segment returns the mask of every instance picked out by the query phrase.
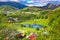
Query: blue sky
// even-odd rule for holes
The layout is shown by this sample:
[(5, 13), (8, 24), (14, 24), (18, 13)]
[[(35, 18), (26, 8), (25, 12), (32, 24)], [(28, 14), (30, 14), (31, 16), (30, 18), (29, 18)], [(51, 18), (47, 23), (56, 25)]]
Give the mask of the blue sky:
[(42, 6), (47, 4), (48, 2), (46, 1), (60, 1), (60, 0), (0, 0), (1, 1), (5, 2), (10, 1), (19, 2), (29, 6), (34, 6), (35, 5), (36, 6), (40, 6), (38, 5)]

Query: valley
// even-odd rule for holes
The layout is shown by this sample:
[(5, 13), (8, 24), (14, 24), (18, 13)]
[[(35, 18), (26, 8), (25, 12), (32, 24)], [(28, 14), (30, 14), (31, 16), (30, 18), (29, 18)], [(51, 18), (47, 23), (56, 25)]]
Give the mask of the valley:
[[(24, 34), (28, 35), (29, 33), (34, 32), (37, 34), (37, 37), (36, 40), (60, 40), (60, 32), (59, 32), (60, 31), (60, 7), (57, 7), (52, 9), (49, 7), (45, 9), (45, 8), (41, 8), (41, 7), (26, 7), (22, 9), (18, 9), (12, 6), (7, 6), (8, 5), (0, 6), (0, 40), (3, 40), (4, 39), (5, 34), (8, 35), (9, 38), (10, 36), (7, 33), (10, 33), (8, 31), (11, 31), (11, 30), (13, 31), (12, 33), (15, 32), (16, 30), (21, 30), (24, 31)], [(10, 40), (16, 40), (15, 35), (14, 38), (11, 39), (11, 37)], [(25, 38), (23, 38), (23, 40), (30, 40), (25, 37)], [(6, 31), (6, 27), (8, 31)], [(1, 30), (3, 30), (2, 32)], [(15, 30), (15, 31), (14, 30)], [(6, 33), (7, 32), (7, 33)], [(45, 33), (46, 32), (46, 33)]]

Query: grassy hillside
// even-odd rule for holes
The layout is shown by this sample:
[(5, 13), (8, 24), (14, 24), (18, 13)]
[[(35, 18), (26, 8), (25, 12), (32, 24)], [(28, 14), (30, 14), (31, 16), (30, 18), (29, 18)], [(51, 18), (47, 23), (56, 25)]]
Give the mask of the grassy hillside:
[(5, 5), (4, 6), (0, 6), (0, 11), (5, 11), (3, 12), (9, 11), (13, 11), (18, 9), (11, 6)]
[[(53, 10), (50, 10), (50, 9), (49, 10), (44, 10), (40, 8), (35, 8), (35, 7), (28, 7), (21, 10), (16, 10), (16, 11), (10, 11), (10, 8), (11, 10), (15, 10), (15, 8), (11, 8), (11, 7), (6, 8), (6, 9), (9, 9), (8, 11), (10, 12), (5, 13), (5, 11), (2, 10), (5, 9), (5, 6), (2, 7), (0, 7), (1, 10), (0, 10), (0, 30), (4, 29), (4, 28), (10, 28), (10, 29), (14, 29), (15, 30), (16, 29), (16, 30), (24, 30), (25, 31), (25, 33), (29, 33), (29, 32), (36, 32), (37, 33), (37, 40), (60, 40), (59, 36), (60, 37), (60, 32), (59, 31), (60, 31), (60, 25), (59, 24), (60, 24), (60, 7)], [(39, 24), (45, 26), (43, 28), (31, 28), (31, 25), (28, 26), (26, 28), (23, 24)], [(45, 34), (41, 34), (44, 30), (47, 30), (48, 34), (45, 35)], [(3, 38), (1, 35), (3, 35), (1, 34), (0, 37), (1, 37), (0, 39), (2, 40)], [(27, 40), (25, 37), (23, 40)], [(1, 11), (2, 11), (2, 12)], [(49, 34), (49, 35), (48, 35)], [(13, 40), (14, 40), (14, 39)]]

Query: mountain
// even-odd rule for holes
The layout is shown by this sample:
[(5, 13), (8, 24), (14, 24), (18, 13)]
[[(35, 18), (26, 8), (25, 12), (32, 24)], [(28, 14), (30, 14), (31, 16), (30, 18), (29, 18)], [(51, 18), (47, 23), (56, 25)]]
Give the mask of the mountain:
[(0, 2), (0, 6), (7, 5), (15, 7), (21, 9), (27, 7), (26, 5), (16, 2)]
[[(9, 1), (11, 2), (0, 2), (0, 6), (6, 5), (15, 7), (16, 8), (21, 9), (26, 7), (29, 6), (22, 3), (24, 2), (15, 2)], [(47, 5), (42, 6), (42, 7), (39, 5), (40, 6), (34, 6), (36, 7), (38, 7), (45, 9), (54, 9), (58, 7), (60, 7), (60, 1), (46, 1), (48, 2)], [(33, 6), (31, 6), (33, 7), (35, 7)]]
[(60, 7), (60, 2), (52, 1), (54, 2), (50, 2), (45, 6), (43, 6), (43, 8), (48, 9), (54, 9), (58, 7)]
[[(35, 7), (39, 7), (44, 9), (54, 9), (58, 7), (60, 7), (60, 1), (46, 1), (46, 2), (42, 2), (37, 4), (36, 3), (34, 4), (34, 3), (29, 3), (29, 4), (27, 3), (28, 5), (27, 6), (29, 5), (32, 5), (33, 8), (35, 6)], [(38, 6), (35, 6), (35, 5), (38, 5)], [(41, 4), (40, 6), (39, 4)], [(42, 7), (41, 5), (43, 5)], [(45, 5), (45, 4), (47, 4)]]
[(56, 4), (60, 4), (60, 1), (48, 1), (48, 3)]
[(11, 6), (5, 5), (1, 6), (0, 7), (0, 11), (5, 11), (3, 12), (11, 11), (15, 11), (19, 9), (16, 8)]
[(45, 6), (43, 7), (50, 9), (55, 9), (57, 7), (56, 4), (50, 3), (49, 3)]

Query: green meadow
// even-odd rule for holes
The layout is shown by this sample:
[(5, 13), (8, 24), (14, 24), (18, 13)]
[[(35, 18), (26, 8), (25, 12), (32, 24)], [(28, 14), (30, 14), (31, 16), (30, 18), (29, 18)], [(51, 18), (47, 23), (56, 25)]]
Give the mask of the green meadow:
[[(41, 8), (37, 8), (37, 7), (27, 7), (23, 9), (18, 9), (18, 10), (16, 8), (12, 8), (12, 7), (7, 6), (7, 9), (6, 6), (2, 6), (0, 7), (0, 30), (4, 29), (4, 28), (9, 28), (14, 30), (23, 30), (25, 32), (25, 34), (30, 32), (36, 32), (37, 33), (37, 39), (36, 40), (60, 40), (60, 32), (59, 31), (60, 31), (60, 7), (56, 8), (52, 10), (51, 9), (46, 9), (46, 10)], [(24, 26), (24, 24), (39, 24), (45, 26), (43, 28), (33, 28), (33, 27), (31, 27), (31, 25), (30, 25), (26, 27), (26, 26)], [(47, 30), (48, 34), (45, 35), (45, 34), (41, 34), (41, 33), (43, 30)], [(4, 35), (0, 32), (0, 40), (3, 40), (4, 37), (3, 37)], [(23, 38), (23, 40), (29, 40), (29, 39)], [(11, 18), (15, 18), (15, 20)], [(17, 40), (14, 38), (13, 40)], [(13, 12), (12, 10), (14, 10)], [(11, 19), (9, 19), (10, 17)], [(50, 34), (48, 35), (48, 34)], [(2, 36), (1, 36), (2, 35)]]

